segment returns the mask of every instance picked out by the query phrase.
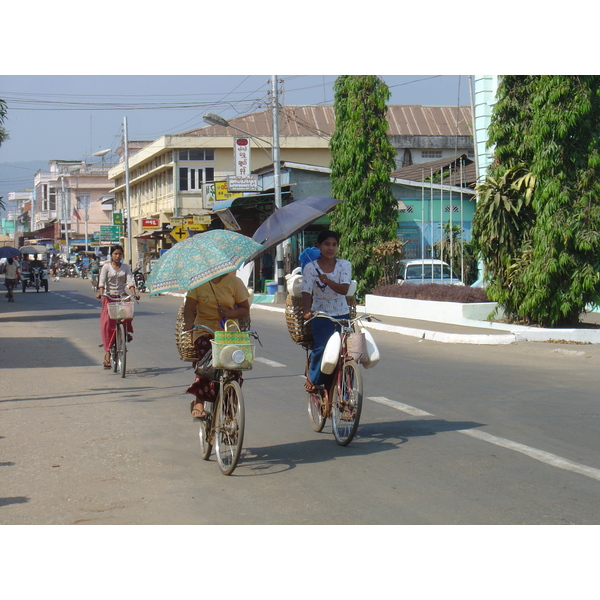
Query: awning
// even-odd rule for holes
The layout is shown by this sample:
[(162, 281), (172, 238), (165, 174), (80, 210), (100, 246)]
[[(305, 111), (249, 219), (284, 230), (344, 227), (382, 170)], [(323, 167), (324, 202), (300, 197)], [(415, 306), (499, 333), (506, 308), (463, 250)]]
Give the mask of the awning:
[(155, 235), (162, 234), (164, 233), (162, 228), (146, 231), (139, 235), (133, 237), (136, 239), (150, 239), (154, 238)]

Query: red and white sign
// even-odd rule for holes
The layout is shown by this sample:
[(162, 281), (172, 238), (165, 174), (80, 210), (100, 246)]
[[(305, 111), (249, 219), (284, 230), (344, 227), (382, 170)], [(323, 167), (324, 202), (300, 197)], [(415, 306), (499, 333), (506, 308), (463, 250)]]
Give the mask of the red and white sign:
[(155, 229), (159, 227), (159, 219), (144, 218), (146, 219), (142, 219), (142, 229), (145, 230), (151, 230)]
[(245, 177), (250, 175), (250, 142), (249, 138), (234, 138), (234, 157), (235, 177)]

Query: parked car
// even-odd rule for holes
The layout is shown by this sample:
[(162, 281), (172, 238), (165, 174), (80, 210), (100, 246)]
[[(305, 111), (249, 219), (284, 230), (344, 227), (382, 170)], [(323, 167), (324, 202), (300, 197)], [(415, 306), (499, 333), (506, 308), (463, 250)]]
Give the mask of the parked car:
[(464, 284), (457, 275), (453, 273), (448, 263), (438, 259), (406, 259), (399, 261), (400, 265), (398, 283), (401, 284), (405, 283), (420, 284), (430, 283), (441, 284), (464, 285)]

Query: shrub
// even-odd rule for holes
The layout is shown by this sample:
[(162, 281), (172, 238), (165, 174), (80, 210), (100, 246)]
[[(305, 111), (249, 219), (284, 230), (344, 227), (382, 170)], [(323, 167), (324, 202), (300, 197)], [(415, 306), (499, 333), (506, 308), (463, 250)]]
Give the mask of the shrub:
[(380, 296), (422, 300), (441, 301), (464, 303), (490, 302), (484, 288), (472, 288), (468, 286), (464, 286), (437, 284), (400, 284), (384, 285), (378, 286), (373, 289), (372, 294)]

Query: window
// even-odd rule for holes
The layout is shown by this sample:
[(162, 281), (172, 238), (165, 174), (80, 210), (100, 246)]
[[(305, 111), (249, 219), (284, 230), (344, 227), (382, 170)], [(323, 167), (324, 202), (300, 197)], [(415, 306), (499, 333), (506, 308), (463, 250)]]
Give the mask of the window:
[(179, 187), (180, 191), (200, 191), (202, 188), (202, 184), (210, 181), (214, 181), (214, 168), (195, 168), (181, 167), (179, 170)]
[(214, 149), (187, 149), (183, 150), (179, 150), (179, 161), (214, 161)]
[(53, 187), (50, 187), (46, 184), (42, 184), (42, 211), (55, 211), (56, 209), (57, 190)]
[(421, 153), (421, 157), (424, 158), (442, 158), (442, 150), (422, 150)]
[[(452, 212), (454, 213), (458, 213), (460, 212), (460, 208), (459, 205), (452, 205)], [(450, 212), (450, 206), (448, 205), (446, 206), (444, 206), (444, 212)]]
[(408, 205), (403, 208), (399, 209), (399, 212), (408, 213), (413, 213), (414, 211), (414, 206), (410, 205)]

